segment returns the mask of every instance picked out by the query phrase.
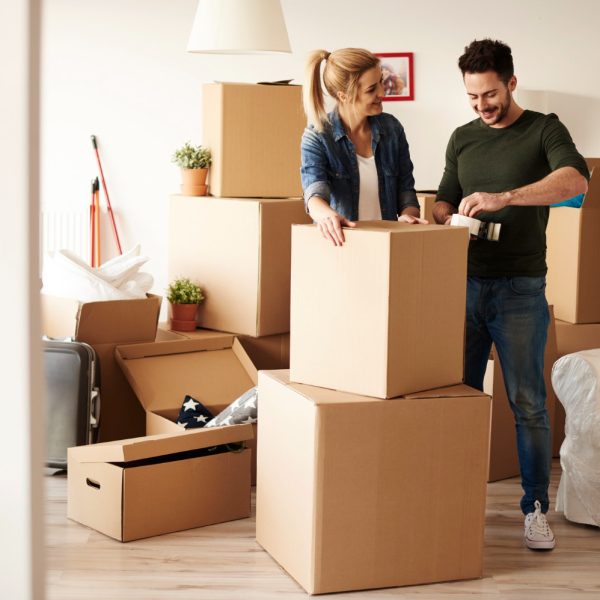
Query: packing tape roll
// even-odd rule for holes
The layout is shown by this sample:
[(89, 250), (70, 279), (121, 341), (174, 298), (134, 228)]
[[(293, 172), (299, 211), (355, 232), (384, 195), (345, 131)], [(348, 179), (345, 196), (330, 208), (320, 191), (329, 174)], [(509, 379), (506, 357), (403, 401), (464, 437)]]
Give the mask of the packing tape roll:
[(468, 227), (470, 234), (476, 237), (476, 238), (491, 241), (498, 241), (500, 235), (501, 223), (484, 222), (477, 219), (455, 213), (454, 213), (451, 218), (450, 226), (461, 226)]
[(450, 226), (464, 226), (469, 228), (470, 234), (478, 237), (481, 225), (481, 221), (467, 216), (454, 213), (451, 218)]

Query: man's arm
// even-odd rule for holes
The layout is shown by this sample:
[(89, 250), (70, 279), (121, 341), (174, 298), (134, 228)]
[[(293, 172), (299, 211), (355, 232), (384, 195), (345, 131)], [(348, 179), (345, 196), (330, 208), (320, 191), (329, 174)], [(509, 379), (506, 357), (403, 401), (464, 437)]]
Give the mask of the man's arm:
[(459, 214), (475, 218), (479, 212), (486, 211), (492, 212), (500, 210), (506, 206), (547, 206), (573, 197), (586, 192), (588, 187), (587, 179), (576, 169), (572, 167), (563, 167), (554, 171), (542, 179), (538, 181), (516, 189), (504, 192), (494, 193), (477, 192), (466, 197), (461, 202), (458, 209)]
[(452, 214), (456, 213), (458, 209), (454, 205), (444, 201), (438, 200), (434, 203), (432, 210), (435, 221), (439, 224), (449, 224)]

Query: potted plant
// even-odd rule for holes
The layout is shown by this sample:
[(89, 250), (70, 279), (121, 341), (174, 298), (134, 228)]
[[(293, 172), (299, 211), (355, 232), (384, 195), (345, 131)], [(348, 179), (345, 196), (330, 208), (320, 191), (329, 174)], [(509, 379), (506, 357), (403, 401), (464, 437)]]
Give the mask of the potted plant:
[(181, 277), (172, 281), (169, 285), (167, 291), (167, 298), (171, 307), (171, 329), (177, 331), (193, 331), (196, 327), (196, 317), (198, 305), (204, 300), (204, 296), (200, 287), (188, 278)]
[(182, 175), (182, 195), (201, 196), (206, 195), (207, 191), (206, 181), (209, 169), (212, 159), (210, 150), (202, 146), (192, 146), (189, 141), (173, 153), (172, 161), (180, 167)]

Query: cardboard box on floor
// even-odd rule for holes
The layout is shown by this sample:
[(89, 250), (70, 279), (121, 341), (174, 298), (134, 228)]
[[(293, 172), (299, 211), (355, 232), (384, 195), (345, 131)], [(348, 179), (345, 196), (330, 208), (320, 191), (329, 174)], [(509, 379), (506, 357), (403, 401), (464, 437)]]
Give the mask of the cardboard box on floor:
[[(567, 354), (591, 349), (600, 348), (600, 323), (586, 324), (574, 324), (556, 319), (556, 326), (557, 350), (557, 359)], [(564, 440), (565, 412), (561, 403), (557, 401), (554, 427), (553, 448), (553, 456), (559, 456), (561, 444)]]
[(549, 221), (546, 233), (547, 249), (546, 259), (548, 267), (546, 294), (549, 302), (554, 305), (556, 318), (570, 323), (600, 323), (600, 281), (597, 258), (600, 253), (600, 158), (587, 158), (587, 164), (592, 175), (582, 207), (578, 209), (566, 207), (551, 208)]
[(68, 449), (68, 517), (122, 542), (243, 518), (250, 516), (250, 450), (216, 452), (210, 448), (252, 439), (252, 427), (246, 424), (226, 427), (180, 432), (72, 448)]
[[(262, 370), (285, 369), (289, 368), (289, 333), (254, 338), (254, 337), (241, 335), (237, 337), (256, 369)], [(223, 333), (200, 328), (190, 332), (176, 332), (168, 329), (168, 323), (159, 323), (157, 337), (161, 336), (165, 339), (204, 339), (223, 335)]]
[(302, 104), (302, 86), (281, 86), (240, 83), (209, 83), (202, 86), (203, 103), (202, 112), (203, 144), (212, 150), (212, 163), (209, 175), (209, 190), (212, 195), (222, 197), (235, 197), (282, 198), (302, 195), (300, 175), (300, 139), (307, 123)]
[(490, 397), (463, 385), (385, 401), (316, 387), (290, 383), (288, 371), (260, 371), (259, 376), (261, 435), (259, 440), (256, 515), (257, 541), (310, 594), (428, 583), (482, 577), (483, 568), (483, 548), (490, 419)]
[[(118, 346), (115, 351), (117, 361), (146, 412), (146, 435), (185, 432), (176, 422), (184, 398), (188, 394), (207, 407), (215, 416), (245, 392), (257, 384), (256, 369), (240, 344), (233, 336), (225, 334), (220, 336), (153, 343)], [(256, 439), (251, 439), (248, 446), (252, 451), (251, 469), (252, 483), (256, 481)], [(252, 424), (254, 435), (256, 432), (256, 424)]]
[(290, 373), (292, 381), (381, 398), (393, 397), (416, 391), (460, 383), (463, 378), (464, 338), (468, 229), (378, 221), (357, 223), (356, 228), (344, 230), (346, 242), (342, 247), (335, 247), (323, 238), (315, 226), (293, 226), (292, 237)]
[(101, 442), (142, 436), (145, 432), (145, 413), (114, 359), (114, 347), (119, 344), (150, 342), (155, 339), (161, 302), (160, 296), (150, 295), (145, 299), (104, 301), (80, 303), (74, 300), (41, 294), (42, 330), (45, 335), (54, 338), (73, 337), (92, 346), (96, 352), (100, 367), (101, 410), (100, 415), (99, 438)]
[[(492, 396), (492, 417), (489, 472), (488, 480), (491, 482), (512, 477), (519, 476), (520, 472), (516, 441), (515, 419), (509, 404), (504, 382), (502, 371), (495, 347), (493, 349), (493, 359), (488, 361), (488, 366), (484, 381), (484, 392)], [(550, 421), (550, 431), (553, 432), (555, 427), (555, 411), (558, 403), (551, 382), (551, 373), (552, 367), (557, 358), (556, 345), (556, 332), (552, 306), (550, 306), (550, 322), (548, 328), (548, 335), (544, 358), (544, 378), (547, 396), (546, 405)]]
[(170, 205), (169, 276), (172, 279), (183, 274), (197, 281), (202, 287), (206, 297), (198, 312), (198, 324), (206, 328), (253, 336), (263, 336), (289, 332), (291, 224), (311, 222), (300, 199), (263, 199), (172, 196)]

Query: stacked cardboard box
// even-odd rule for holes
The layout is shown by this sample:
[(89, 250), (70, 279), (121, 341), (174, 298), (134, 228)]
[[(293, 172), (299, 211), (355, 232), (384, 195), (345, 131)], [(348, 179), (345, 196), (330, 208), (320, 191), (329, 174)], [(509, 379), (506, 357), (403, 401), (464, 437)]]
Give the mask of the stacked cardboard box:
[(294, 226), (292, 235), (291, 370), (259, 373), (261, 434), (258, 443), (257, 506), (257, 541), (310, 593), (324, 593), (478, 577), (482, 575), (483, 537), (491, 404), (489, 396), (460, 384), (462, 380), (468, 234), (464, 229), (368, 221), (345, 231), (346, 243), (340, 249), (323, 240), (314, 226)]
[[(600, 158), (585, 159), (592, 176), (581, 208), (560, 207), (551, 209), (547, 232), (547, 298), (553, 304), (556, 318), (557, 358), (569, 353), (600, 347), (600, 282), (597, 259), (600, 252)], [(557, 402), (553, 444), (554, 456), (558, 455), (564, 436), (564, 408)]]

